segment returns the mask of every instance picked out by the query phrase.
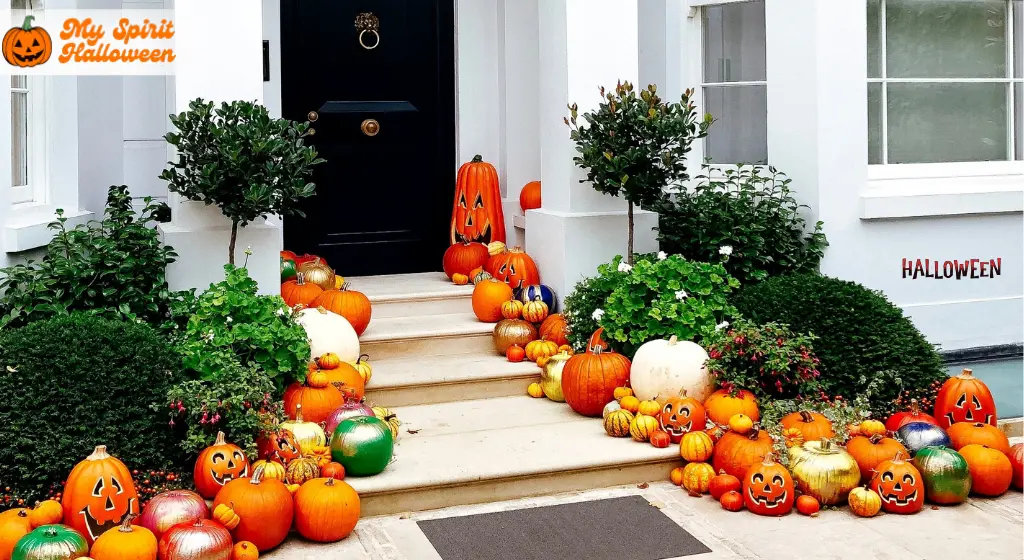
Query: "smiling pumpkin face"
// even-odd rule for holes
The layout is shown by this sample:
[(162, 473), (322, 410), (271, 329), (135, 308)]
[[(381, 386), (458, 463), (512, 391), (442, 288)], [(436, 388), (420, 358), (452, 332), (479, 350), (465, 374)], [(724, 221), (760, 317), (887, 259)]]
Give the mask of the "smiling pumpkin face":
[(497, 172), (492, 165), (483, 161), (481, 156), (477, 155), (472, 160), (461, 167), (458, 173), (451, 227), (451, 245), (463, 241), (487, 244), (493, 241), (505, 241), (505, 229), (500, 190)]
[(962, 373), (947, 380), (939, 391), (935, 401), (934, 417), (938, 420), (940, 427), (947, 429), (953, 424), (959, 422), (981, 422), (995, 426), (997, 423), (996, 406), (991, 392), (984, 382), (974, 377), (971, 369), (964, 369)]
[(883, 510), (890, 513), (903, 514), (912, 514), (921, 510), (924, 502), (924, 492), (922, 476), (914, 465), (905, 461), (899, 454), (893, 460), (885, 461), (877, 466), (871, 482), (871, 488), (879, 494)]
[(752, 512), (760, 515), (773, 516), (785, 515), (792, 509), (795, 499), (795, 492), (793, 479), (787, 469), (774, 461), (769, 457), (762, 463), (753, 465), (747, 472), (743, 480), (743, 495), (746, 506)]
[(90, 544), (104, 532), (120, 525), (126, 515), (139, 513), (139, 505), (138, 496), (129, 470), (121, 461), (107, 454), (105, 446), (97, 446), (92, 454), (73, 468), (67, 480), (62, 501), (65, 523), (85, 536)]
[(194, 470), (194, 478), (197, 491), (205, 498), (213, 499), (224, 484), (232, 480), (249, 476), (249, 462), (240, 448), (225, 441), (225, 436), (224, 432), (219, 432), (214, 444), (202, 451), (197, 459)]
[(25, 68), (32, 67), (45, 63), (50, 57), (52, 53), (52, 39), (45, 29), (31, 26), (34, 16), (30, 15), (25, 18), (23, 26), (10, 29), (5, 35), (3, 41), (3, 54), (6, 60), (12, 65)]
[(706, 413), (702, 404), (695, 399), (686, 397), (684, 390), (679, 396), (664, 400), (661, 411), (658, 416), (659, 422), (662, 430), (669, 434), (672, 443), (679, 443), (685, 433), (695, 430), (704, 430), (706, 426)]

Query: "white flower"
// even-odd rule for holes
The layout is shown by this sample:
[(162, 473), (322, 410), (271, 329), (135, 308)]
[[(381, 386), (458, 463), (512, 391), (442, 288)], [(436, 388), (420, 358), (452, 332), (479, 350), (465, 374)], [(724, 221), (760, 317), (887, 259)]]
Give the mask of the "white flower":
[(207, 333), (206, 338), (209, 341), (213, 341), (215, 335), (213, 330), (211, 330)]
[(600, 309), (595, 309), (595, 310), (592, 314), (592, 319), (599, 322), (605, 313), (604, 310)]
[(660, 261), (666, 260), (667, 259), (667, 255), (664, 251), (660, 251), (657, 255), (657, 259)]
[(728, 321), (724, 321), (716, 325), (716, 331), (724, 329), (729, 327), (729, 325), (730, 325)]
[(719, 248), (719, 253), (720, 255), (729, 256), (733, 253), (733, 249), (730, 245), (726, 245)]
[(228, 316), (226, 319), (227, 324), (228, 323), (232, 323), (233, 321), (232, 317)]
[(277, 316), (284, 316), (288, 313), (288, 309), (286, 308), (280, 308), (275, 312)]
[(688, 293), (684, 290), (680, 290), (675, 292), (675, 296), (677, 300), (682, 300), (688, 297)]
[(627, 273), (631, 271), (632, 267), (628, 264), (624, 262), (620, 262), (618, 266), (618, 271), (620, 272)]

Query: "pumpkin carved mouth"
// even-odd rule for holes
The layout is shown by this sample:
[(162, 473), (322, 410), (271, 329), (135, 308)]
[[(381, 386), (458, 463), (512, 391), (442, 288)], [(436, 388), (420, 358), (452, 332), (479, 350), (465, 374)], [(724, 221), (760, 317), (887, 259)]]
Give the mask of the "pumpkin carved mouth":
[[(917, 497), (918, 491), (916, 490), (901, 498), (895, 494), (879, 493), (883, 502), (903, 506), (908, 505), (915, 501)], [(898, 488), (894, 488), (895, 490), (899, 490)]]
[(28, 54), (22, 55), (17, 53), (13, 53), (13, 55), (18, 61), (23, 62), (31, 62), (39, 59), (42, 55), (44, 51), (40, 51), (34, 54)]
[(682, 425), (663, 425), (662, 430), (667, 432), (671, 437), (676, 438), (676, 437), (680, 438), (686, 433), (691, 432), (692, 421), (689, 421)]
[[(89, 506), (82, 509), (80, 513), (85, 521), (90, 538), (94, 540), (106, 531), (114, 528), (120, 526), (123, 519), (115, 519), (104, 522), (100, 522), (92, 516), (89, 510)], [(137, 498), (129, 498), (125, 515), (135, 511), (134, 504)], [(107, 497), (106, 510), (114, 509), (114, 503)]]
[[(210, 473), (216, 483), (222, 486), (226, 483), (229, 482), (235, 478), (233, 474), (229, 472), (226, 472), (222, 474), (218, 474), (214, 469), (210, 469)], [(245, 478), (248, 474), (248, 466), (239, 474), (239, 478)], [(229, 464), (228, 468), (234, 468), (233, 464)]]
[[(774, 508), (782, 505), (785, 503), (788, 496), (788, 491), (784, 490), (779, 496), (773, 499), (769, 496), (765, 495), (754, 495), (754, 490), (752, 487), (748, 489), (748, 494), (755, 504), (761, 503), (767, 508)], [(771, 487), (766, 485), (765, 488), (765, 492), (771, 492)]]
[[(491, 223), (488, 221), (474, 238), (465, 238), (465, 242), (479, 242), (485, 244), (489, 244), (491, 241)], [(467, 215), (466, 226), (467, 230), (471, 230), (474, 224), (472, 215)]]

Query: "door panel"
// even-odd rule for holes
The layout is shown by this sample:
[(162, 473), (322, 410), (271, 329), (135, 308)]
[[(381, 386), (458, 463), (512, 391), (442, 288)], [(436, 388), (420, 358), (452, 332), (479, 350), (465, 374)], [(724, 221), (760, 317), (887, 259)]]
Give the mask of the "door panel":
[[(452, 0), (365, 0), (361, 1), (315, 0), (282, 0), (282, 92), (284, 117), (304, 121), (314, 112), (312, 143), (327, 162), (316, 169), (317, 195), (304, 203), (305, 218), (290, 218), (285, 223), (285, 247), (293, 251), (321, 254), (342, 275), (386, 274), (440, 270), (441, 255), (446, 247), (455, 169), (454, 10)], [(373, 50), (361, 47), (355, 18), (368, 11), (379, 19), (379, 42)], [(377, 135), (366, 135), (362, 124), (371, 119), (377, 122)], [(363, 42), (373, 47), (377, 38), (366, 32)]]

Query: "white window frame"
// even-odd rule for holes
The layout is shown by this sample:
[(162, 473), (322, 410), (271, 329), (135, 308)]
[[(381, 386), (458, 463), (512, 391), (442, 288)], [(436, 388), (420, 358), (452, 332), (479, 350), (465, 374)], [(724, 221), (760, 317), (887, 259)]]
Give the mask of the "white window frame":
[[(695, 84), (692, 98), (699, 115), (707, 113), (703, 92), (705, 86), (719, 86), (732, 87), (750, 85), (763, 85), (766, 89), (769, 87), (767, 78), (761, 81), (723, 82), (706, 82), (704, 68), (704, 47), (703, 8), (730, 4), (749, 3), (756, 0), (690, 0), (687, 18), (688, 31), (685, 57), (688, 61), (685, 84)], [(692, 177), (703, 173), (701, 169), (705, 162), (705, 139), (693, 143), (686, 168), (698, 171), (689, 173)], [(712, 162), (709, 170), (714, 178), (723, 177), (726, 170), (736, 170), (740, 164)], [(771, 148), (770, 137), (766, 143), (767, 164), (752, 164), (758, 167), (766, 167), (771, 165)], [(766, 60), (768, 55), (766, 46)]]
[(45, 204), (48, 200), (47, 145), (47, 115), (46, 78), (39, 76), (27, 76), (25, 89), (10, 88), (11, 94), (18, 91), (27, 93), (27, 137), (26, 148), (28, 152), (27, 170), (28, 174), (28, 185), (11, 186), (11, 201), (13, 205), (30, 205)]
[[(1016, 129), (1015, 110), (1023, 101), (1015, 98), (1014, 83), (1024, 83), (1024, 77), (1013, 77), (1015, 56), (1024, 56), (1024, 53), (1015, 53), (1014, 20), (1016, 9), (1024, 9), (1020, 2), (1013, 0), (1006, 0), (1008, 7), (1006, 26), (1006, 38), (1007, 76), (1000, 78), (966, 79), (920, 78), (868, 78), (865, 87), (865, 97), (867, 93), (867, 84), (882, 83), (880, 102), (882, 108), (880, 119), (882, 156), (884, 161), (888, 159), (887, 109), (887, 83), (1003, 83), (1008, 90), (1007, 132), (1008, 136), (1007, 152), (1009, 157), (1005, 160), (981, 162), (952, 162), (895, 164), (885, 163), (868, 165), (868, 181), (909, 181), (898, 185), (914, 187), (913, 180), (953, 179), (958, 178), (1002, 183), (1001, 178), (1014, 177), (1024, 174), (1024, 161), (1014, 159), (1016, 143), (1024, 142), (1024, 130)], [(880, 47), (879, 69), (882, 76), (886, 76), (886, 48), (885, 5), (888, 0), (880, 0), (881, 4), (879, 25)], [(992, 187), (1003, 187), (1008, 185), (993, 184)], [(922, 183), (921, 188), (928, 188)]]

